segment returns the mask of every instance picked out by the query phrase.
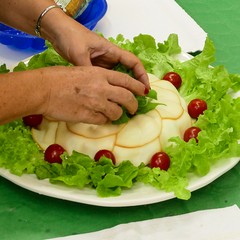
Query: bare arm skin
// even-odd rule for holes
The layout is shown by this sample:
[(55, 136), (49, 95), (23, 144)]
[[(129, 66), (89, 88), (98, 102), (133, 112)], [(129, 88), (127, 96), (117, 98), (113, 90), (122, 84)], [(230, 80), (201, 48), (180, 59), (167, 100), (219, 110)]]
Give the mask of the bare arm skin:
[(27, 0), (0, 0), (1, 7), (0, 10), (0, 21), (8, 25), (16, 28), (26, 32), (30, 34), (35, 35), (35, 28), (37, 20), (42, 11), (47, 7), (54, 4), (54, 0), (43, 0), (39, 1)]
[[(10, 121), (27, 115), (36, 114), (42, 114), (60, 121), (75, 122), (82, 122), (96, 124), (102, 124), (110, 120), (116, 120), (121, 116), (122, 112), (120, 105), (125, 106), (130, 113), (134, 114), (137, 109), (137, 102), (133, 94), (144, 95), (145, 90), (145, 86), (141, 83), (124, 74), (97, 67), (70, 67), (56, 66), (21, 72), (17, 72), (0, 74), (0, 89), (4, 89), (1, 94), (0, 115), (0, 125)], [(118, 81), (119, 78), (123, 80)]]

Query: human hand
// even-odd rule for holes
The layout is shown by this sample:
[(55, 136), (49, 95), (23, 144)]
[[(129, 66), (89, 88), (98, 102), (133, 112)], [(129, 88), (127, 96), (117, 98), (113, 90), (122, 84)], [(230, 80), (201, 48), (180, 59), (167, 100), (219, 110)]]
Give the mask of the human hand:
[[(51, 22), (51, 26), (48, 25), (51, 30), (51, 34), (44, 32), (44, 28), (42, 30), (58, 52), (61, 55), (66, 59), (76, 65), (83, 66), (92, 66), (90, 65), (98, 66), (106, 68), (111, 68), (120, 63), (124, 65), (128, 68), (133, 70), (135, 78), (142, 82), (149, 89), (150, 87), (147, 74), (142, 64), (138, 58), (133, 54), (127, 51), (123, 50), (106, 39), (91, 31), (86, 28), (80, 24), (76, 21), (69, 17), (64, 14), (59, 14), (59, 11), (55, 11), (45, 17), (55, 17)], [(59, 26), (53, 27), (56, 23), (56, 21)], [(57, 20), (60, 15), (61, 15), (61, 19)], [(46, 18), (45, 20), (51, 21)]]
[(137, 101), (133, 94), (141, 95), (145, 95), (146, 91), (145, 85), (138, 81), (137, 81), (126, 74), (97, 67), (58, 67), (41, 68), (43, 81), (42, 85), (45, 85), (45, 91), (48, 91), (48, 96), (43, 103), (43, 110), (42, 114), (57, 120), (69, 122), (82, 122), (94, 124), (100, 124), (119, 119), (122, 113), (122, 105), (132, 114), (136, 112), (138, 105)]

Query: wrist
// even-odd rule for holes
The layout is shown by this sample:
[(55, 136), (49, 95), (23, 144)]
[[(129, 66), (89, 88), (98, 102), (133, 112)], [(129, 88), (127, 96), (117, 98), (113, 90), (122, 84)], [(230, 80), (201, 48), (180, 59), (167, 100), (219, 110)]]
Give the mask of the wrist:
[(42, 114), (44, 111), (44, 106), (47, 96), (49, 95), (48, 90), (48, 86), (44, 85), (44, 80), (42, 75), (41, 70), (28, 70), (30, 71), (25, 71), (6, 73), (1, 76), (4, 81), (0, 81), (1, 89), (5, 89), (2, 94), (1, 97), (3, 103), (0, 109), (0, 124), (2, 124), (28, 115), (37, 114)]
[(46, 71), (43, 67), (39, 69), (24, 71), (23, 73), (25, 76), (24, 82), (23, 84), (25, 85), (24, 89), (27, 90), (28, 94), (27, 93), (28, 101), (29, 105), (26, 106), (25, 110), (28, 111), (28, 114), (43, 114), (45, 109), (45, 102), (49, 95), (49, 89), (48, 79), (45, 73)]
[(64, 23), (66, 18), (71, 18), (67, 16), (61, 8), (56, 5), (52, 5), (50, 6), (44, 10), (43, 10), (38, 19), (39, 20), (36, 24), (35, 33), (38, 35), (37, 33), (39, 32), (41, 37), (51, 42), (55, 40), (53, 39), (57, 39), (60, 31), (61, 24), (63, 21)]
[(37, 20), (35, 28), (35, 32), (37, 36), (41, 37), (41, 24), (42, 20), (48, 12), (54, 9), (55, 8), (61, 8), (57, 5), (51, 5), (47, 7), (42, 11)]

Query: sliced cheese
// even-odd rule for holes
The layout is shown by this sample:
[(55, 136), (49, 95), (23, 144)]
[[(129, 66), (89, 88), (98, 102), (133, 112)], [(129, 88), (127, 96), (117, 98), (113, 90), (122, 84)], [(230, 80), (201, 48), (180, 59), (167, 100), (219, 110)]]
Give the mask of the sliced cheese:
[(145, 114), (143, 114), (137, 115), (131, 119), (119, 133), (118, 133), (116, 141), (116, 145), (123, 147), (139, 147), (144, 145), (152, 141), (159, 136), (161, 129), (161, 118), (157, 111), (153, 110)]

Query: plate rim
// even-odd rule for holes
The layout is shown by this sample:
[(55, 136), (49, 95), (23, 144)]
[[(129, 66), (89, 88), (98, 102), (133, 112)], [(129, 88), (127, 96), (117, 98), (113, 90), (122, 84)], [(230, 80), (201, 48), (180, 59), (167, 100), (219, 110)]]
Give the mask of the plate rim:
[[(10, 173), (8, 169), (0, 168), (0, 176), (21, 187), (27, 190), (46, 196), (63, 200), (90, 205), (102, 207), (125, 207), (138, 206), (157, 203), (176, 198), (173, 192), (166, 192), (162, 190), (159, 190), (149, 185), (145, 185), (141, 183), (138, 183), (129, 190), (123, 190), (121, 195), (116, 197), (111, 197), (103, 198), (99, 197), (94, 189), (87, 188), (81, 189), (73, 188), (59, 184), (54, 184), (50, 183), (48, 179), (41, 180), (37, 179), (36, 174), (23, 174), (22, 176), (18, 176)], [(218, 178), (230, 170), (234, 167), (239, 163), (240, 159), (239, 157), (233, 157), (226, 159), (222, 159), (213, 164), (209, 173), (204, 176), (199, 177), (194, 174), (192, 179), (189, 179), (189, 186), (186, 188), (192, 192), (202, 188), (211, 183)], [(130, 191), (134, 191), (131, 193), (139, 197), (136, 199), (132, 198), (127, 200), (126, 196)], [(139, 192), (139, 188), (146, 193), (151, 194), (150, 196), (146, 194), (142, 195), (141, 199), (141, 192)], [(36, 186), (32, 185), (36, 183)], [(86, 192), (89, 195), (85, 195)], [(76, 195), (71, 195), (73, 193)]]

